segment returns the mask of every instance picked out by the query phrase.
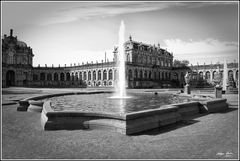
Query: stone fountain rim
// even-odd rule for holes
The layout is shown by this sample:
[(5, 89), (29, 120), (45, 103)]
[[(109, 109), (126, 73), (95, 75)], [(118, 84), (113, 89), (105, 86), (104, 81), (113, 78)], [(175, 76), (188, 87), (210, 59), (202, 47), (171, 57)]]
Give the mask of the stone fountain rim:
[[(213, 100), (197, 101), (192, 101), (184, 103), (178, 103), (166, 105), (154, 109), (150, 109), (139, 111), (127, 113), (119, 113), (115, 114), (111, 113), (96, 112), (76, 111), (72, 110), (58, 111), (54, 111), (52, 107), (51, 106), (51, 101), (44, 101), (42, 114), (43, 112), (46, 116), (53, 117), (78, 117), (83, 116), (90, 117), (105, 118), (109, 118), (121, 120), (128, 120), (135, 119), (140, 117), (145, 116), (156, 114), (165, 113), (179, 110), (179, 108), (193, 105), (206, 104), (217, 102), (223, 99), (211, 99)], [(49, 98), (57, 96), (71, 95), (92, 94), (111, 93), (115, 93), (112, 91), (85, 91), (83, 92), (67, 92), (52, 94), (46, 94), (38, 96), (29, 97), (24, 99), (22, 101), (27, 103), (32, 100), (39, 100), (47, 98)], [(173, 95), (177, 95), (181, 96), (180, 94), (175, 94)]]

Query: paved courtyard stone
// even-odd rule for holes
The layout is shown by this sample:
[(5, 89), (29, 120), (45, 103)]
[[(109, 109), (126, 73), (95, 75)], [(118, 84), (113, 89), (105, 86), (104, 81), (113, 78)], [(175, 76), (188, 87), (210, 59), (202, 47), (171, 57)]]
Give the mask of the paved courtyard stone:
[[(17, 104), (2, 106), (2, 155), (3, 159), (237, 159), (238, 155), (238, 106), (237, 95), (222, 95), (229, 100), (230, 108), (227, 112), (203, 115), (193, 118), (187, 118), (183, 122), (165, 127), (128, 136), (113, 132), (101, 130), (68, 130), (44, 131), (41, 126), (40, 120), (41, 114), (29, 112), (17, 112)], [(40, 91), (34, 94), (50, 93), (75, 89), (39, 89)], [(23, 96), (15, 94), (18, 100)], [(96, 90), (94, 89), (83, 89), (86, 90)], [(147, 90), (138, 90), (142, 92)], [(28, 96), (33, 94), (29, 93)]]

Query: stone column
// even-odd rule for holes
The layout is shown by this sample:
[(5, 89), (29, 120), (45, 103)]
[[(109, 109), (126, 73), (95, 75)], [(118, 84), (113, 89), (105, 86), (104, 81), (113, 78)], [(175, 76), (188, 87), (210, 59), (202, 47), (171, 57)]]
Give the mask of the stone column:
[(213, 71), (211, 69), (210, 74), (210, 81), (212, 84), (213, 76)]
[(86, 81), (88, 81), (88, 69), (86, 72)]
[(95, 70), (96, 74), (96, 81), (98, 81), (98, 70)]
[(112, 69), (112, 79), (114, 82), (115, 78), (115, 71), (113, 67)]
[(232, 70), (233, 72), (233, 78), (235, 82), (236, 80), (236, 70)]

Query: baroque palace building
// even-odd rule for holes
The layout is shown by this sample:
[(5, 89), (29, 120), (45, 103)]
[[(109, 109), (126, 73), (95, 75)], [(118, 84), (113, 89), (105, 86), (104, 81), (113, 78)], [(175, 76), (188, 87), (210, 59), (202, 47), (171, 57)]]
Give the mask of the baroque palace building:
[[(2, 42), (2, 87), (15, 86), (40, 87), (86, 87), (84, 86), (93, 87), (113, 87), (117, 82), (117, 73), (118, 49), (115, 47), (113, 51), (114, 57), (113, 61), (110, 62), (105, 60), (101, 62), (76, 64), (68, 66), (49, 67), (45, 66), (33, 67), (33, 52), (31, 47), (27, 46), (27, 44), (18, 40), (16, 36), (13, 36), (13, 31), (11, 28), (10, 32), (10, 36), (4, 35)], [(124, 45), (125, 49), (126, 67), (126, 77), (128, 84), (128, 88), (145, 88), (156, 87), (160, 88), (171, 87), (183, 87), (184, 83), (184, 77), (187, 71), (188, 72), (192, 73), (193, 85), (194, 85), (195, 80), (204, 80), (203, 82), (210, 84), (214, 81), (214, 75), (218, 68), (223, 69), (223, 64), (215, 65), (210, 65), (186, 67), (173, 67), (173, 54), (164, 49), (160, 48), (160, 44), (156, 45), (149, 45), (141, 42), (133, 41), (130, 35), (128, 42), (127, 40)], [(234, 82), (235, 85), (238, 86), (238, 63), (228, 64), (229, 79)]]

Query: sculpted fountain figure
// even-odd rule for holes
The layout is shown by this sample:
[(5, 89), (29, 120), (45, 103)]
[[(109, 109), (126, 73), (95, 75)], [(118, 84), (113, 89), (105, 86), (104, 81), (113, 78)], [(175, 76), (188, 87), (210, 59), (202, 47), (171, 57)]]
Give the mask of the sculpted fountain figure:
[(215, 97), (218, 98), (222, 98), (222, 86), (220, 85), (221, 81), (221, 75), (219, 67), (217, 67), (217, 69), (216, 74), (214, 79), (215, 87), (214, 94), (215, 92)]
[(188, 72), (187, 72), (184, 78), (185, 78), (185, 81), (186, 85), (184, 87), (184, 93), (186, 94), (190, 94), (191, 93), (189, 84), (190, 80), (190, 76)]

